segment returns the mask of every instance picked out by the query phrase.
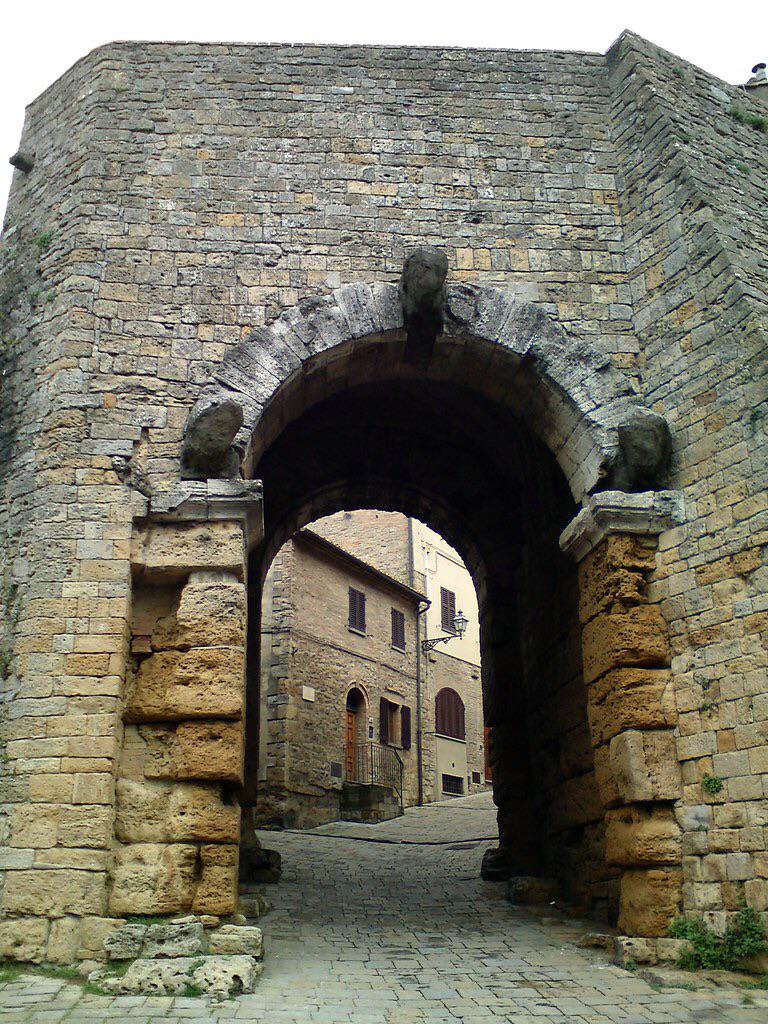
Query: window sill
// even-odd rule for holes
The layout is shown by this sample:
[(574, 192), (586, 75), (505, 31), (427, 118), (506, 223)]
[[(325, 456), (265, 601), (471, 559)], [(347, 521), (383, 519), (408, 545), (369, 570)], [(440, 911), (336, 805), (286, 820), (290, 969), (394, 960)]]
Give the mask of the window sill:
[(453, 741), (462, 743), (466, 744), (467, 742), (466, 738), (460, 738), (453, 736), (436, 732), (435, 733), (436, 738), (445, 738)]
[(392, 643), (391, 648), (391, 649), (397, 651), (398, 653), (405, 654), (406, 652), (406, 648), (404, 647), (399, 647), (393, 644)]
[(364, 637), (368, 636), (367, 632), (363, 630), (360, 630), (348, 624), (348, 631), (356, 635)]

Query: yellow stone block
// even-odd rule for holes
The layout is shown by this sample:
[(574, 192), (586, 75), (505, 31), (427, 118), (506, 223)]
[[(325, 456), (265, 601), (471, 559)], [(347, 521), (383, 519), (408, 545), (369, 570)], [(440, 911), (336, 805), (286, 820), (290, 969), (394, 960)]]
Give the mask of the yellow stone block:
[(102, 915), (106, 909), (106, 873), (65, 869), (59, 870), (32, 870), (13, 871), (7, 872), (3, 905), (4, 912), (13, 915), (38, 915), (44, 917), (58, 917), (68, 914), (93, 914)]
[(667, 625), (658, 607), (654, 605), (639, 605), (622, 612), (600, 614), (585, 625), (583, 631), (583, 657), (585, 682), (590, 683), (608, 671), (621, 667), (661, 667), (668, 664), (670, 654)]
[(196, 892), (192, 908), (195, 913), (223, 915), (236, 912), (238, 901), (238, 847), (206, 845), (200, 848), (200, 858), (202, 866), (202, 876)]
[(244, 578), (245, 545), (242, 525), (232, 522), (208, 522), (204, 523), (172, 524), (165, 523), (152, 524), (135, 532), (131, 545), (131, 560), (134, 570), (152, 576), (159, 574), (166, 578), (179, 577), (195, 571), (212, 570), (231, 572), (239, 578)]
[(671, 922), (679, 912), (681, 903), (682, 874), (679, 868), (626, 870), (622, 875), (620, 890), (620, 907), (618, 923), (619, 931), (625, 934), (646, 937), (665, 936)]
[(671, 807), (661, 807), (631, 806), (608, 811), (605, 818), (606, 830), (606, 861), (610, 864), (634, 867), (668, 864), (679, 865), (681, 858), (680, 829), (676, 822)]
[(156, 914), (173, 913), (188, 910), (192, 904), (196, 887), (197, 847), (191, 844), (161, 844), (144, 843), (117, 847), (113, 869), (110, 911), (114, 914)]
[(221, 647), (209, 647), (182, 651), (169, 650), (156, 653), (141, 661), (126, 702), (125, 719), (131, 722), (150, 722), (175, 721), (200, 717), (240, 718), (243, 712), (245, 667), (245, 656), (243, 648)]

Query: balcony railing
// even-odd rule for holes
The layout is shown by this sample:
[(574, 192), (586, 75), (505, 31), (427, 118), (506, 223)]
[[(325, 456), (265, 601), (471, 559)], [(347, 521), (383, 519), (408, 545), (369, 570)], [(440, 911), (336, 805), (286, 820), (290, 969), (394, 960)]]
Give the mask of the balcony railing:
[(403, 762), (397, 750), (390, 746), (371, 741), (355, 744), (351, 751), (352, 757), (347, 758), (345, 776), (346, 781), (364, 785), (380, 785), (393, 789), (398, 795), (401, 813), (403, 809)]

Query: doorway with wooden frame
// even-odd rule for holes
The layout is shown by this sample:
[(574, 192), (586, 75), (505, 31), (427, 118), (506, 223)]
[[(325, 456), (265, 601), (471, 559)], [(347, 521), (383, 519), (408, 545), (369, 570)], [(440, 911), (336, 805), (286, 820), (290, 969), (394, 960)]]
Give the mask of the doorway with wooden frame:
[(364, 740), (364, 723), (366, 703), (363, 693), (356, 687), (350, 690), (346, 698), (345, 721), (345, 778), (349, 781), (357, 781), (357, 750), (359, 741), (358, 737), (362, 734)]

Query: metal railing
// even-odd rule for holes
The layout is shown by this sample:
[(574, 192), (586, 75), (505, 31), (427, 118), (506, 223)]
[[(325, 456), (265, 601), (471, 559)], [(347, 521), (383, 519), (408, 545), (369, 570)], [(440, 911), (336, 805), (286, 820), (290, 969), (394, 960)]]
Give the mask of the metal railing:
[(364, 785), (381, 785), (393, 789), (398, 795), (401, 813), (403, 809), (403, 762), (397, 750), (393, 747), (372, 741), (354, 744), (352, 760), (346, 763), (345, 775), (346, 781)]

